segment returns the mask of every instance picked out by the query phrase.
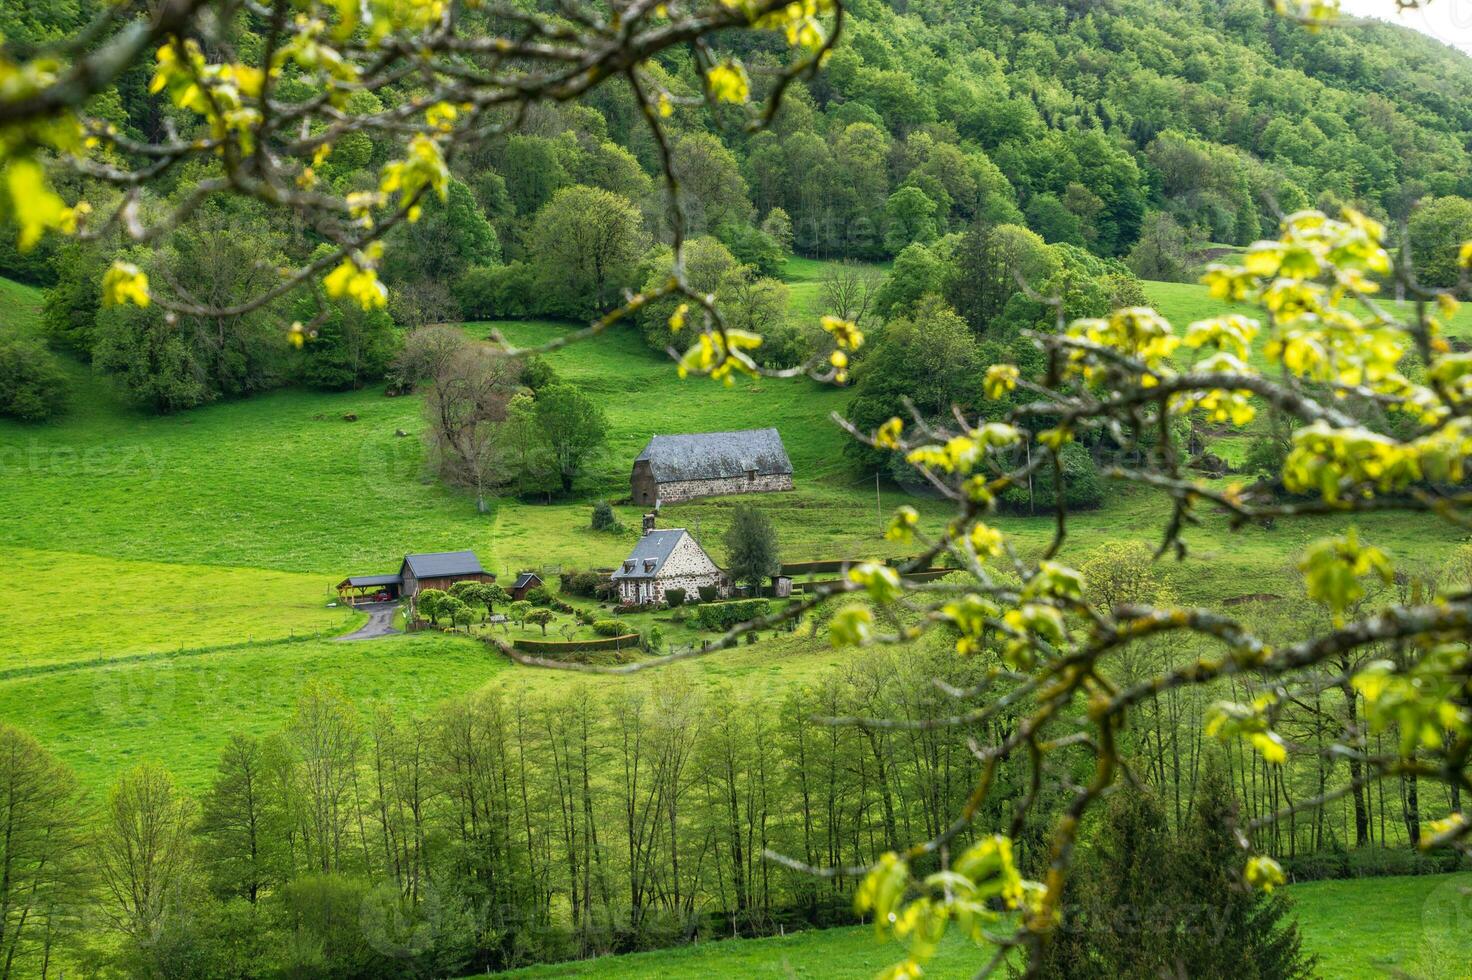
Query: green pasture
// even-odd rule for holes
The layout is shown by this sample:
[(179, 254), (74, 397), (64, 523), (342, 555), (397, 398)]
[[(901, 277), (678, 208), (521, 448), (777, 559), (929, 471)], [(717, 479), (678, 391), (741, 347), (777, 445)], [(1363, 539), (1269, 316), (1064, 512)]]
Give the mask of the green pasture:
[[(1308, 883), (1289, 887), (1306, 948), (1319, 957), (1318, 975), (1346, 980), (1369, 980), (1391, 976), (1415, 977), (1421, 980), (1460, 980), (1468, 975), (1468, 949), (1472, 947), (1472, 874), (1380, 878)], [(756, 978), (824, 978), (830, 980), (867, 980), (903, 956), (903, 946), (878, 939), (871, 927), (854, 927), (804, 931), (767, 939), (713, 941), (673, 949), (512, 971), (508, 976), (522, 978), (595, 977), (615, 980), (656, 976), (670, 980), (699, 980), (714, 975)], [(963, 980), (974, 975), (990, 953), (956, 937), (952, 930), (924, 974), (937, 980)]]

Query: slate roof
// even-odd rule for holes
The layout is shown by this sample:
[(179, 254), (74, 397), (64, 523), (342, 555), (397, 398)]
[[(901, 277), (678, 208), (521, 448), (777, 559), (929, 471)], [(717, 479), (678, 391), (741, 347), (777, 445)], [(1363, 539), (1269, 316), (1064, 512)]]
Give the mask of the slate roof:
[[(634, 562), (633, 571), (625, 571), (625, 564), (620, 564), (619, 568), (610, 576), (611, 580), (655, 578), (679, 542), (687, 533), (685, 529), (656, 529), (642, 536), (625, 560)], [(646, 560), (651, 560), (655, 563), (652, 568), (646, 569)]]
[(541, 577), (533, 572), (521, 572), (518, 576), (513, 585), (513, 589), (519, 589), (528, 585), (534, 580), (538, 582), (542, 581)]
[(356, 587), (367, 587), (402, 583), (402, 578), (400, 574), (382, 574), (379, 575), (351, 576), (345, 580), (345, 585)]
[(416, 579), (449, 577), (461, 575), (487, 574), (473, 551), (466, 550), (454, 552), (418, 554), (405, 556), (404, 562)]
[(649, 462), (654, 479), (659, 483), (740, 477), (753, 470), (759, 475), (789, 475), (794, 471), (776, 428), (737, 431), (653, 436), (635, 460)]

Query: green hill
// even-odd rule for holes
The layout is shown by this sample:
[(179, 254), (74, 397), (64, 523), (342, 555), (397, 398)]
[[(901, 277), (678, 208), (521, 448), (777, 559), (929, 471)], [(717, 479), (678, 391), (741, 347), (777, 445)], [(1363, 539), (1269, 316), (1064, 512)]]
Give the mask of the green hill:
[[(405, 552), (472, 547), (492, 569), (610, 566), (626, 554), (640, 517), (636, 507), (617, 508), (628, 530), (621, 536), (587, 532), (591, 499), (625, 497), (630, 461), (651, 434), (776, 425), (796, 469), (796, 491), (759, 498), (777, 525), (787, 560), (900, 554), (881, 532), (893, 507), (910, 502), (935, 521), (949, 509), (883, 482), (876, 502), (874, 474), (855, 470), (841, 452), (846, 437), (828, 418), (847, 404), (847, 392), (806, 381), (744, 381), (733, 387), (677, 378), (671, 366), (627, 329), (550, 354), (555, 371), (591, 392), (610, 417), (611, 439), (575, 502), (544, 504), (501, 497), (480, 515), (466, 494), (441, 486), (424, 471), (419, 396), (388, 398), (375, 389), (334, 395), (289, 389), (164, 417), (146, 415), (121, 402), (81, 366), (72, 366), (74, 410), (56, 423), (30, 427), (0, 420), (0, 463), (7, 471), (7, 506), (0, 510), (0, 540), (28, 583), (9, 598), (9, 614), (28, 625), (0, 646), (0, 718), (22, 723), (100, 786), (132, 759), (153, 754), (193, 785), (203, 779), (231, 730), (268, 731), (288, 714), (294, 689), (307, 677), (333, 679), (365, 698), (391, 695), (420, 707), (488, 682), (555, 689), (566, 677), (494, 661), (475, 640), (419, 636), (354, 647), (315, 642), (251, 646), (345, 631), (361, 616), (327, 606), (345, 574), (391, 568)], [(1281, 533), (1251, 529), (1230, 536), (1221, 521), (1210, 519), (1187, 539), (1210, 562), (1174, 583), (1183, 598), (1210, 604), (1246, 593), (1297, 594), (1290, 565), (1305, 542), (1335, 522), (1312, 519)], [(703, 680), (782, 686), (842, 661), (823, 641), (794, 637), (709, 657), (691, 668)], [(1130, 490), (1111, 493), (1105, 509), (1073, 518), (1066, 555), (1075, 559), (1112, 542), (1155, 539), (1163, 513), (1158, 497)], [(1374, 540), (1395, 555), (1425, 556), (1455, 547), (1426, 518), (1388, 513), (1376, 519)], [(662, 522), (694, 528), (716, 555), (735, 497), (666, 507)], [(1182, 324), (1214, 308), (1201, 286), (1151, 283), (1147, 292), (1168, 317)], [(1051, 518), (1000, 518), (1026, 548), (1041, 548), (1052, 533)], [(508, 322), (495, 325), (518, 343), (536, 343), (568, 328), (552, 323)], [(15, 316), (32, 317), (39, 292), (5, 283)], [(817, 281), (819, 265), (799, 264), (797, 283)], [(213, 698), (216, 687), (248, 693)]]

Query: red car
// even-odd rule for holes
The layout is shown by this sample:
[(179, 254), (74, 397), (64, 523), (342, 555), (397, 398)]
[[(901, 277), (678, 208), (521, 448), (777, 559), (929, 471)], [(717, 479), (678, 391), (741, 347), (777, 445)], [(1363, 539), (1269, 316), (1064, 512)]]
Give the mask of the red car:
[(372, 601), (375, 602), (387, 602), (391, 600), (391, 595), (386, 591), (380, 591), (373, 596)]

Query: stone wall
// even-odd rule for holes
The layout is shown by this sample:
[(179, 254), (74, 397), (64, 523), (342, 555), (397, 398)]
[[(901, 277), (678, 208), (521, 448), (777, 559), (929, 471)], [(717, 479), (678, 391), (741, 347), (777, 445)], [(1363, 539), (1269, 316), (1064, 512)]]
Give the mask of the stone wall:
[(750, 478), (744, 476), (707, 480), (665, 482), (658, 485), (658, 498), (661, 503), (671, 503), (709, 496), (784, 491), (794, 489), (791, 474), (770, 475), (760, 475)]

